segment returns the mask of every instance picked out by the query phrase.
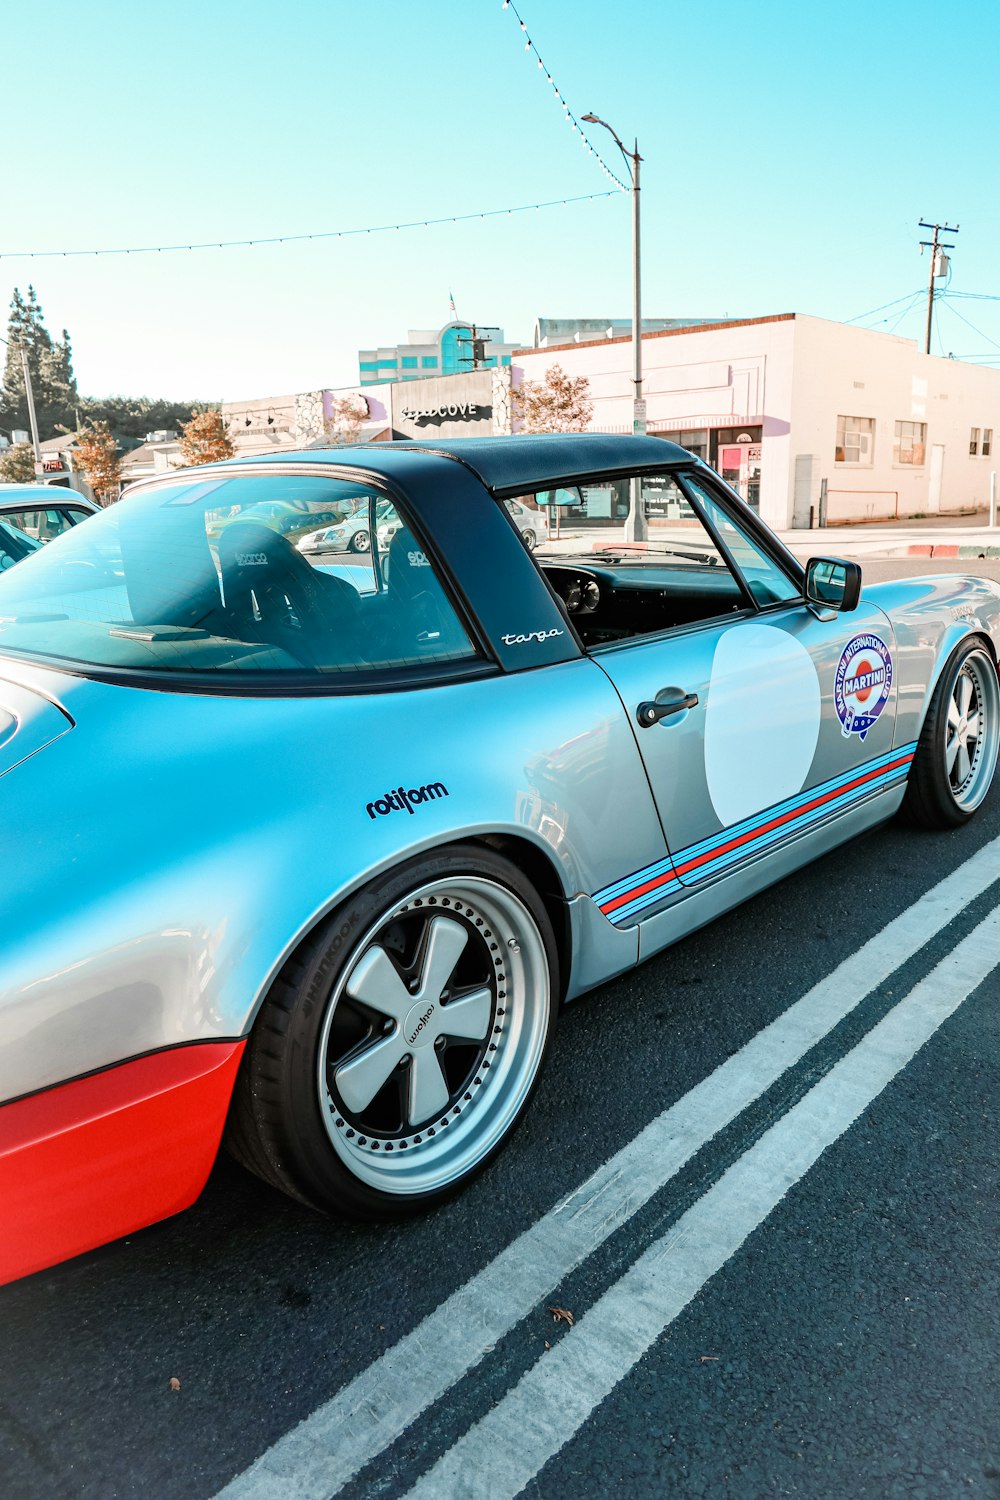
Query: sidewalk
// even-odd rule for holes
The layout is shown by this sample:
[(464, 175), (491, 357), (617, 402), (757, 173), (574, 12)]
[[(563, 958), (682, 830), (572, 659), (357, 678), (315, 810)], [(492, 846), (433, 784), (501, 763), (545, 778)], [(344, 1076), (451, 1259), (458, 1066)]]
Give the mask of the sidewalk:
[[(775, 533), (798, 559), (821, 555), (861, 558), (939, 557), (944, 558), (1000, 557), (1000, 526), (990, 530), (986, 512), (961, 516), (935, 516), (906, 521), (836, 526), (809, 530), (783, 530)], [(550, 538), (544, 545), (547, 552), (573, 553), (577, 555), (622, 543), (622, 527), (563, 529), (560, 538)], [(654, 546), (658, 534), (665, 540), (671, 535), (671, 527), (654, 528), (652, 539)]]

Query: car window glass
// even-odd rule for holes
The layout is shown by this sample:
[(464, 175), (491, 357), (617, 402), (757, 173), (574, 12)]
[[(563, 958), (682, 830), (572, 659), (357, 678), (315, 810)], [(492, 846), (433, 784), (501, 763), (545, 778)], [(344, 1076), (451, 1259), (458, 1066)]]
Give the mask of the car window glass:
[[(698, 512), (672, 474), (634, 476), (580, 486), (558, 519), (561, 537), (579, 538), (579, 550), (556, 558), (550, 554), (540, 560), (545, 575), (561, 599), (584, 645), (590, 650), (720, 617), (751, 607), (746, 592)], [(634, 505), (642, 506), (647, 522), (647, 540), (637, 543), (623, 539), (622, 520)]]
[(16, 524), (13, 516), (4, 516), (0, 521), (0, 570), (7, 570), (30, 555), (39, 548), (40, 542)]
[(704, 509), (714, 527), (735, 561), (756, 603), (761, 606), (790, 601), (802, 597), (801, 586), (788, 577), (773, 559), (743, 531), (721, 505), (710, 489), (693, 477), (686, 477), (686, 483)]
[(3, 518), (30, 536), (42, 542), (48, 541), (70, 528), (74, 524), (88, 515), (87, 511), (57, 507), (33, 508), (25, 509), (14, 512), (4, 512)]
[(477, 653), (430, 559), (406, 517), (387, 496), (361, 484), (319, 477), (278, 474), (175, 481), (138, 491), (65, 534), (52, 548), (18, 532), (35, 555), (5, 574), (0, 587), (0, 650), (152, 672), (237, 673), (265, 678), (303, 672), (348, 677), (469, 660)]

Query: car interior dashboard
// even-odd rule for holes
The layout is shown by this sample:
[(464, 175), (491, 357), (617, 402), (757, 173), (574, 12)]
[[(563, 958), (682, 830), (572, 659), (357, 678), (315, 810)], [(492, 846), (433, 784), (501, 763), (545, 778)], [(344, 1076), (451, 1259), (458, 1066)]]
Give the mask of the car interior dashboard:
[(739, 585), (728, 569), (709, 561), (680, 559), (672, 566), (669, 559), (653, 562), (613, 562), (582, 565), (573, 560), (540, 563), (541, 569), (585, 647), (590, 648), (742, 611), (748, 605)]

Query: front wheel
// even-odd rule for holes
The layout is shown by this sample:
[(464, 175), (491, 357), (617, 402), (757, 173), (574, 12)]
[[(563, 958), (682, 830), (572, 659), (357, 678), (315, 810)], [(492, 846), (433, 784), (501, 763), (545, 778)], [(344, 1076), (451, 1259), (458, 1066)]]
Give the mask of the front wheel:
[(1000, 690), (996, 667), (986, 646), (978, 638), (961, 643), (946, 663), (931, 700), (909, 776), (903, 809), (913, 822), (925, 827), (954, 827), (968, 820), (983, 802), (993, 780), (1000, 747)]
[(334, 913), (302, 947), (275, 983), (252, 1032), (233, 1103), (227, 1139), (237, 1158), (272, 1184), (317, 1207), (366, 1219), (389, 1218), (430, 1206), (454, 1193), (486, 1165), (520, 1120), (536, 1083), (554, 1025), (557, 987), (555, 944), (545, 909), (515, 866), (490, 851), (467, 847), (411, 862), (366, 888)]
[(349, 542), (350, 550), (356, 553), (366, 553), (370, 551), (371, 547), (371, 542), (370, 533), (366, 530), (359, 530), (353, 534)]

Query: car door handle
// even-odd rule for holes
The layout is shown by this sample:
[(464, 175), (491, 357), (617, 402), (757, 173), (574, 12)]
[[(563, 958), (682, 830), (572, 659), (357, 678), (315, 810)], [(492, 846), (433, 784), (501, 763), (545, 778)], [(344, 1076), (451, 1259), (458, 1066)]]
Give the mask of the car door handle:
[(697, 694), (690, 693), (662, 700), (642, 701), (636, 709), (636, 718), (641, 727), (651, 727), (663, 719), (673, 714), (688, 710), (698, 705), (699, 701)]

